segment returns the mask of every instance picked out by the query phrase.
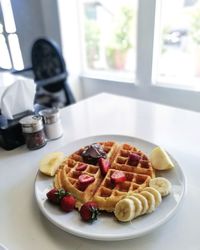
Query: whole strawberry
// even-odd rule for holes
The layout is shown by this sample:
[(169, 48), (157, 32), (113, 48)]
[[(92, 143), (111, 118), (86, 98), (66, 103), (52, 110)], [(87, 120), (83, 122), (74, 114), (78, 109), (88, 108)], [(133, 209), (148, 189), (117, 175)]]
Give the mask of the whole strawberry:
[(46, 195), (49, 201), (54, 204), (59, 204), (62, 199), (67, 193), (64, 189), (56, 189), (54, 188), (50, 190)]
[(75, 199), (72, 195), (69, 194), (69, 195), (64, 196), (61, 201), (60, 206), (63, 211), (68, 212), (72, 211), (75, 207), (76, 200)]
[(99, 212), (97, 205), (95, 202), (85, 202), (87, 203), (83, 204), (80, 210), (80, 214), (83, 221), (90, 222), (91, 224), (94, 220), (98, 220), (97, 219)]

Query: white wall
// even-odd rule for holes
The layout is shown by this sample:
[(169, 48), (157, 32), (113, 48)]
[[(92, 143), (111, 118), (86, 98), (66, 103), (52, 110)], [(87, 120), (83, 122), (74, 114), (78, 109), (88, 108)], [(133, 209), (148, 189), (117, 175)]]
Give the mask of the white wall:
[(57, 42), (61, 48), (61, 43), (59, 21), (58, 17), (57, 4), (57, 0), (12, 0), (12, 4), (14, 16), (15, 19), (17, 32), (19, 37), (20, 45), (22, 52), (25, 67), (31, 65), (31, 57), (30, 59), (32, 45), (36, 39), (43, 37), (47, 37), (51, 38)]
[(56, 41), (62, 51), (61, 35), (59, 19), (58, 6), (57, 0), (41, 0), (42, 14), (44, 26), (44, 30), (45, 36), (46, 36)]
[(169, 88), (163, 88), (155, 86), (139, 86), (132, 83), (121, 82), (95, 79), (85, 77), (81, 77), (81, 81), (83, 86), (83, 98), (85, 98), (102, 92), (106, 92), (135, 98), (138, 99), (142, 99), (148, 101), (155, 102), (172, 106), (182, 108), (188, 109), (200, 112), (200, 98), (198, 92), (188, 91), (186, 96), (184, 90), (172, 90)]
[(29, 66), (31, 65), (30, 56), (31, 48), (33, 43), (35, 39), (41, 36), (44, 36), (45, 31), (44, 30), (44, 26), (43, 22), (41, 6), (40, 1), (36, 0), (12, 0), (12, 4), (14, 16), (16, 24), (16, 27), (19, 38), (20, 45), (25, 66)]
[(80, 82), (79, 77), (81, 70), (81, 44), (80, 40), (79, 17), (79, 12), (77, 2), (76, 0), (71, 1), (63, 0), (58, 0), (58, 10), (60, 22), (61, 37), (63, 54), (66, 62), (69, 74), (69, 79), (68, 81), (70, 85), (75, 96), (76, 100), (80, 100), (82, 97), (82, 90)]

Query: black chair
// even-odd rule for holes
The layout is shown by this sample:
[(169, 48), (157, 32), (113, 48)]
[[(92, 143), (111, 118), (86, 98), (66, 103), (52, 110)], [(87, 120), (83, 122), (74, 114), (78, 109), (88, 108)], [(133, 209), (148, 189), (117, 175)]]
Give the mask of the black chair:
[(64, 59), (56, 43), (48, 39), (43, 38), (37, 39), (34, 43), (32, 47), (31, 56), (32, 66), (24, 70), (12, 72), (15, 74), (18, 73), (22, 73), (27, 71), (32, 70), (35, 82), (37, 84), (37, 88), (35, 100), (35, 103), (48, 107), (56, 106), (61, 108), (62, 107), (75, 103), (75, 99), (69, 86), (67, 82), (68, 74), (65, 63)]

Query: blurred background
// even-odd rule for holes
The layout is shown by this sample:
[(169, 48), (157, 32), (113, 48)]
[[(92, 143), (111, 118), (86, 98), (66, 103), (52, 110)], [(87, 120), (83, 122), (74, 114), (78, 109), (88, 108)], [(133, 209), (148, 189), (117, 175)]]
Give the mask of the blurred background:
[[(77, 101), (97, 93), (104, 91), (185, 108), (199, 111), (200, 69), (200, 0), (152, 0), (148, 1), (142, 0), (102, 0), (98, 1), (90, 0), (76, 0), (72, 1), (58, 0), (0, 0), (0, 68), (11, 70), (23, 70), (31, 65), (30, 51), (35, 40), (41, 37), (45, 37), (56, 42), (61, 50), (66, 63), (69, 74), (69, 84)], [(31, 77), (31, 72), (27, 72), (23, 75)]]

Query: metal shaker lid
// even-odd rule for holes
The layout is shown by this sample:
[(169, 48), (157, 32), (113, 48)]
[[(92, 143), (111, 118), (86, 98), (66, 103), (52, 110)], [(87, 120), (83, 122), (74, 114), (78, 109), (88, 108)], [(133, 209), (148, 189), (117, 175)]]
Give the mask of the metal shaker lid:
[(50, 124), (54, 123), (58, 121), (60, 117), (60, 114), (59, 109), (55, 108), (48, 108), (50, 109), (45, 109), (40, 111), (39, 113), (42, 117), (43, 115), (43, 117), (45, 124)]
[(22, 126), (22, 131), (25, 133), (33, 133), (41, 130), (42, 128), (43, 130), (43, 124), (42, 117), (37, 115), (29, 115), (31, 116), (27, 116), (21, 119), (19, 122)]

